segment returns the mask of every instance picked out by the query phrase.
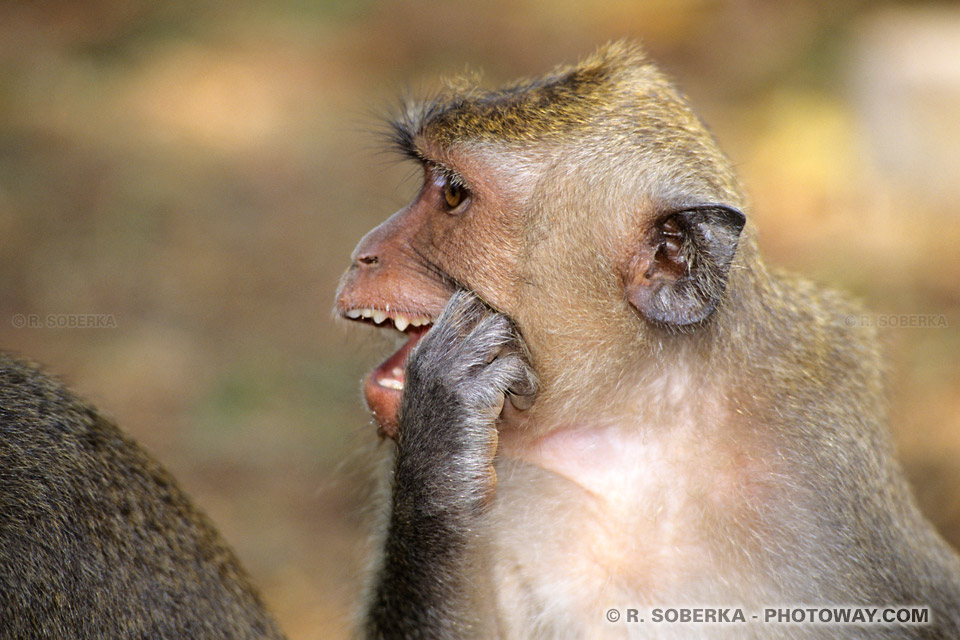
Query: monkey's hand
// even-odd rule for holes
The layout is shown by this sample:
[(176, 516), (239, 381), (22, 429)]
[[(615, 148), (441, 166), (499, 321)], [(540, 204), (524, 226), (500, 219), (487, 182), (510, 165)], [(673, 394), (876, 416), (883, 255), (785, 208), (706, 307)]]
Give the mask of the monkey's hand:
[(521, 356), (522, 349), (517, 332), (508, 318), (491, 310), (473, 295), (462, 291), (452, 297), (438, 321), (420, 341), (408, 360), (399, 415), (391, 514), (384, 547), (383, 561), (369, 605), (365, 629), (367, 638), (490, 638), (495, 632), (484, 625), (491, 617), (486, 577), (477, 570), (485, 564), (474, 555), (483, 551), (473, 545), (483, 524), (484, 508), (493, 496), (497, 480), (492, 465), (497, 445), (496, 422), (508, 392), (532, 397), (535, 386), (533, 375)]
[[(406, 382), (399, 412), (397, 481), (422, 487), (427, 493), (425, 497), (445, 511), (453, 507), (483, 506), (493, 496), (495, 477), (492, 464), (497, 445), (496, 421), (508, 392), (518, 406), (533, 395), (535, 384), (533, 373), (524, 361), (519, 336), (512, 322), (505, 316), (493, 311), (471, 293), (461, 291), (454, 294), (436, 324), (421, 340), (407, 362)], [(473, 504), (443, 504), (445, 498), (463, 500)]]

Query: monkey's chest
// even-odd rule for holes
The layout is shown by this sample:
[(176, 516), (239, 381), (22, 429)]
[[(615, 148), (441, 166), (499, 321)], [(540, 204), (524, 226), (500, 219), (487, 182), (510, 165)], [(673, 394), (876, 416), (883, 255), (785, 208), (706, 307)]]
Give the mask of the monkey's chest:
[(630, 498), (611, 503), (556, 474), (529, 464), (509, 462), (498, 468), (498, 492), (496, 504), (493, 548), (489, 550), (493, 559), (494, 583), (499, 585), (496, 596), (503, 616), (525, 626), (532, 618), (572, 624), (603, 623), (592, 619), (615, 607), (628, 608), (685, 597), (696, 591), (712, 555), (688, 520), (686, 498), (675, 494), (683, 488), (652, 487), (635, 481)]
[(584, 634), (559, 637), (590, 637), (594, 629), (612, 629), (599, 618), (611, 609), (742, 601), (759, 587), (745, 560), (753, 552), (731, 542), (730, 533), (757, 520), (743, 515), (747, 508), (742, 487), (748, 479), (742, 461), (719, 446), (711, 446), (712, 458), (692, 460), (690, 456), (704, 448), (686, 441), (658, 441), (654, 438), (615, 438), (601, 434), (583, 441), (564, 438), (540, 447), (526, 461), (504, 458), (497, 462), (498, 487), (494, 510), (492, 563), (501, 615), (522, 625), (534, 618), (584, 627)]

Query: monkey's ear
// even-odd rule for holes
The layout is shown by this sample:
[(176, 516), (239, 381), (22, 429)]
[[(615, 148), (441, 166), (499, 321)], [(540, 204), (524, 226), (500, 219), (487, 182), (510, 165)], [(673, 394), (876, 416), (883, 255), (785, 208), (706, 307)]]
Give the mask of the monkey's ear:
[(661, 217), (650, 231), (645, 242), (631, 259), (624, 272), (625, 294), (632, 306), (646, 319), (666, 325), (683, 326), (701, 322), (713, 313), (725, 291), (728, 273), (745, 220), (743, 212), (727, 206), (710, 204), (685, 209)]

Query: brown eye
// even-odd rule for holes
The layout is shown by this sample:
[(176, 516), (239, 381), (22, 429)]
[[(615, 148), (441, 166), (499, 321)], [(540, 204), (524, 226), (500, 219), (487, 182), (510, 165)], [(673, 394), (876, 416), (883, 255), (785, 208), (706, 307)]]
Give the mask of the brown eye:
[(452, 210), (461, 204), (464, 199), (465, 193), (464, 189), (459, 185), (449, 182), (447, 182), (444, 187), (443, 192), (444, 200), (447, 207)]

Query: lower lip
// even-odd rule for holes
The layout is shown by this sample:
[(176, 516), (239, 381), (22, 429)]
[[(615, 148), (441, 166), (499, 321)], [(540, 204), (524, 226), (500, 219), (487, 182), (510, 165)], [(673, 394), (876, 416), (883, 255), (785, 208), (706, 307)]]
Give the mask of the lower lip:
[(396, 439), (398, 428), (398, 422), (399, 406), (402, 395), (401, 391), (380, 385), (376, 380), (375, 373), (371, 373), (365, 380), (363, 389), (366, 402), (378, 427), (378, 432), (381, 436)]

